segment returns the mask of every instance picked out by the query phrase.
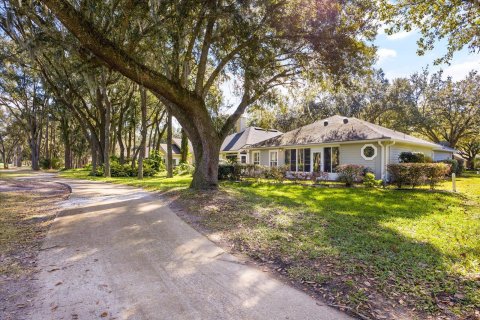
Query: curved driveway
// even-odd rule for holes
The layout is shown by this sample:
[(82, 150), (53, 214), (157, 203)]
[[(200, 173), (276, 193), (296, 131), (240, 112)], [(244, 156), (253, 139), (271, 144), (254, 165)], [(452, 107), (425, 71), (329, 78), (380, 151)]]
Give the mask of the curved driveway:
[[(137, 188), (89, 181), (65, 180), (58, 180), (70, 185), (73, 191), (70, 199), (62, 203), (63, 212), (55, 221), (45, 241), (39, 257), (39, 272), (36, 278), (39, 290), (30, 319), (350, 319), (344, 314), (329, 307), (320, 305), (306, 294), (286, 285), (257, 269), (246, 265), (217, 246), (177, 217), (159, 197)], [(43, 177), (50, 180), (54, 177)]]

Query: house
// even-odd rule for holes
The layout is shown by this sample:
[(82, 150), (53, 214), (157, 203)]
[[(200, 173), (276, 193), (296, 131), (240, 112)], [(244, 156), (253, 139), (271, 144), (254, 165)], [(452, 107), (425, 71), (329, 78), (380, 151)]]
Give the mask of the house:
[[(178, 166), (176, 165), (180, 164), (181, 158), (181, 139), (177, 138), (172, 138), (172, 156), (173, 166)], [(193, 148), (190, 141), (188, 141), (189, 149), (188, 162), (192, 164), (194, 159), (193, 154)], [(166, 159), (167, 155), (167, 144), (160, 144), (160, 153), (162, 153), (164, 159)]]
[(282, 132), (272, 129), (265, 129), (257, 127), (245, 127), (246, 119), (243, 117), (237, 121), (236, 128), (236, 133), (230, 135), (226, 137), (221, 147), (220, 156), (220, 160), (227, 160), (236, 161), (242, 163), (253, 163), (254, 159), (249, 159), (249, 153), (247, 149), (250, 146), (265, 140), (281, 135)]
[(436, 161), (447, 159), (451, 159), (455, 150), (377, 125), (355, 118), (336, 115), (276, 136), (251, 145), (244, 150), (247, 163), (269, 166), (287, 165), (292, 172), (327, 172), (332, 180), (337, 178), (335, 170), (338, 165), (347, 164), (355, 164), (364, 166), (369, 168), (374, 172), (377, 179), (387, 179), (387, 164), (399, 163), (399, 155), (403, 152), (422, 153)]

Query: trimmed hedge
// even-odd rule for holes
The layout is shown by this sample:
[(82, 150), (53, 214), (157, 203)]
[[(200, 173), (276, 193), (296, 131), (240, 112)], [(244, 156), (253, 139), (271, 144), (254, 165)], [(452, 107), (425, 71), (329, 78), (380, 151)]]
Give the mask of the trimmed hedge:
[(450, 171), (450, 165), (443, 163), (400, 163), (398, 164), (390, 164), (387, 169), (390, 174), (391, 181), (399, 188), (401, 188), (406, 185), (410, 185), (412, 189), (420, 185), (428, 184), (432, 190), (436, 185), (448, 175)]
[(445, 159), (447, 160), (442, 160), (438, 162), (441, 163), (445, 163), (450, 165), (450, 170), (449, 174), (454, 173), (457, 175), (461, 175), (463, 172), (465, 168), (464, 167), (464, 161), (459, 161), (455, 159)]

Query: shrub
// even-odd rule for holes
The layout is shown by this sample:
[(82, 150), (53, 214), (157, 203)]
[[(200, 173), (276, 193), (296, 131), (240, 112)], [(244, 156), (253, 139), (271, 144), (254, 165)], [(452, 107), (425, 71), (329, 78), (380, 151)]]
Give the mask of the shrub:
[(432, 190), (434, 189), (436, 185), (448, 175), (451, 169), (449, 164), (441, 163), (434, 163), (430, 164), (425, 164), (424, 167), (426, 177), (429, 185)]
[(455, 173), (457, 175), (461, 175), (463, 172), (465, 168), (464, 167), (464, 162), (463, 160), (451, 159), (447, 159), (439, 161), (439, 163), (444, 163), (450, 165), (450, 169), (448, 173), (448, 175), (451, 175), (453, 173)]
[(408, 164), (405, 164), (409, 166), (407, 177), (408, 177), (408, 181), (412, 188), (413, 189), (418, 186), (421, 185), (425, 184), (426, 180), (427, 180), (425, 168), (425, 164), (421, 163), (412, 163)]
[(421, 153), (403, 152), (399, 155), (399, 159), (400, 163), (431, 163), (432, 161), (431, 157), (425, 156), (425, 155)]
[(271, 178), (275, 180), (280, 183), (283, 183), (286, 177), (286, 173), (288, 169), (288, 167), (286, 166), (275, 166), (277, 167), (272, 167), (270, 168), (270, 172)]
[(361, 181), (363, 173), (363, 171), (365, 167), (360, 165), (346, 164), (347, 165), (343, 165), (337, 166), (336, 171), (338, 173), (338, 177), (337, 180), (345, 183), (346, 186), (349, 187), (353, 186), (354, 183), (357, 182)]
[(181, 163), (173, 169), (173, 173), (176, 175), (184, 175), (191, 174), (194, 172), (195, 168), (194, 166), (188, 163), (184, 162)]
[(312, 172), (312, 173), (310, 177), (313, 183), (316, 184), (320, 183), (325, 182), (329, 179), (329, 175), (328, 172), (324, 172), (323, 171), (319, 172)]
[(423, 184), (428, 183), (432, 190), (438, 183), (438, 182), (445, 178), (449, 171), (449, 165), (442, 163), (401, 163), (399, 164), (392, 164), (388, 165), (388, 171), (390, 174), (391, 181), (396, 184), (398, 188), (402, 188), (405, 185), (409, 185), (413, 188)]
[(382, 182), (382, 180), (376, 180), (374, 174), (370, 172), (366, 172), (363, 179), (363, 184), (365, 187), (372, 188), (378, 186), (380, 186)]
[[(144, 163), (143, 166), (143, 176), (146, 177), (151, 177), (158, 173), (158, 171), (153, 168), (150, 164), (146, 163)], [(138, 172), (138, 170), (139, 169), (135, 168), (136, 173), (132, 176), (137, 176)]]
[(111, 177), (130, 177), (131, 175), (131, 166), (126, 164), (122, 165), (116, 161), (111, 161), (110, 164)]
[(148, 164), (151, 168), (158, 172), (165, 171), (166, 169), (165, 165), (159, 151), (157, 150), (152, 150), (149, 155), (144, 161), (144, 163)]
[(218, 179), (221, 180), (229, 180), (233, 179), (234, 173), (234, 165), (232, 164), (219, 164), (218, 169)]
[(44, 158), (40, 159), (39, 164), (42, 169), (60, 169), (62, 162), (59, 158), (55, 157), (51, 158)]
[(390, 164), (387, 166), (387, 170), (390, 174), (390, 179), (399, 189), (403, 186), (409, 183), (409, 165), (405, 164)]

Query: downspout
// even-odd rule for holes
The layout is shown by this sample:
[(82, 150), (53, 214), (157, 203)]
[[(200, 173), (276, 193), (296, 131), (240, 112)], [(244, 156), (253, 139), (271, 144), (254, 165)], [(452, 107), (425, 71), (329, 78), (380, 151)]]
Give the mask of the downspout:
[[(392, 141), (392, 143), (387, 145), (386, 146), (386, 160), (385, 167), (387, 167), (389, 163), (389, 159), (390, 149), (391, 146), (395, 145), (396, 141)], [(390, 178), (388, 176), (388, 170), (386, 173), (386, 179)]]
[(384, 180), (385, 180), (385, 164), (384, 166), (385, 146), (383, 145), (383, 141), (378, 141), (378, 142), (381, 147), (381, 179)]

